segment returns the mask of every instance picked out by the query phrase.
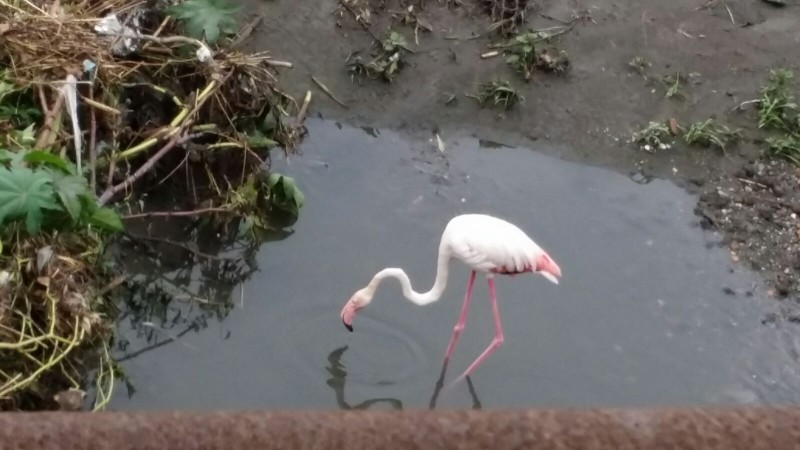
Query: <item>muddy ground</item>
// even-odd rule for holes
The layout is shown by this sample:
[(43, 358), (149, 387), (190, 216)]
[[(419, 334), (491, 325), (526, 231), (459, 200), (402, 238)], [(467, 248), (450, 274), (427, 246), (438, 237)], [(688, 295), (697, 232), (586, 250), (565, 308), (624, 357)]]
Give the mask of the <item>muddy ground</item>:
[[(654, 0), (536, 1), (528, 11), (528, 26), (534, 29), (553, 27), (580, 18), (573, 29), (558, 38), (553, 44), (570, 55), (570, 68), (564, 75), (537, 73), (527, 83), (498, 57), (486, 59), (480, 57), (498, 37), (485, 31), (492, 21), (476, 0), (464, 0), (460, 7), (437, 1), (408, 1), (402, 7), (399, 0), (362, 0), (354, 5), (369, 5), (372, 13), (369, 31), (382, 38), (390, 25), (405, 36), (415, 53), (407, 58), (408, 64), (391, 84), (380, 80), (352, 81), (344, 62), (356, 51), (369, 60), (373, 38), (337, 0), (314, 2), (276, 0), (249, 2), (249, 13), (264, 16), (246, 44), (247, 50), (269, 50), (276, 59), (292, 61), (294, 68), (284, 70), (282, 85), (298, 99), (308, 90), (314, 91), (312, 113), (358, 125), (390, 128), (431, 135), (435, 130), (445, 137), (471, 134), (511, 145), (527, 145), (568, 160), (614, 168), (642, 181), (654, 177), (667, 177), (699, 194), (698, 224), (723, 232), (733, 259), (762, 272), (771, 285), (770, 295), (798, 299), (800, 264), (800, 232), (796, 215), (800, 214), (800, 178), (794, 166), (762, 158), (764, 134), (757, 129), (754, 108), (733, 111), (738, 104), (757, 97), (771, 67), (797, 68), (800, 55), (800, 1), (790, 0), (782, 8), (761, 0), (665, 1)], [(725, 155), (718, 151), (676, 143), (670, 150), (649, 153), (630, 143), (631, 135), (652, 120), (676, 119), (682, 126), (711, 117), (744, 131), (744, 140)], [(474, 92), (479, 83), (497, 78), (508, 79), (527, 99), (509, 112), (481, 108), (465, 94)], [(419, 30), (419, 45), (415, 44), (414, 27), (391, 22), (390, 12), (423, 5), (420, 15), (433, 29), (432, 33)], [(665, 87), (658, 78), (678, 71), (699, 74), (684, 90), (685, 98), (665, 98)], [(627, 65), (635, 57), (644, 57), (652, 63), (645, 78)], [(313, 74), (348, 106), (344, 108), (323, 93), (310, 79)], [(798, 317), (789, 309), (786, 318)]]

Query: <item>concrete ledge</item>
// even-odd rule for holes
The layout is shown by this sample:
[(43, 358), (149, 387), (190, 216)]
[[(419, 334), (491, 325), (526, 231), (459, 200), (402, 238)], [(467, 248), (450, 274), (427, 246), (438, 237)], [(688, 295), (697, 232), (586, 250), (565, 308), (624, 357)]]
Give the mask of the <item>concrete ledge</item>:
[(217, 449), (234, 450), (257, 449), (345, 449), (350, 450), (373, 449), (447, 449), (610, 450), (640, 449), (667, 450), (777, 450), (800, 449), (800, 408), (722, 408), (714, 409), (528, 410), (359, 411), (191, 412), (115, 413), (0, 413), (0, 449), (74, 450), (79, 449)]

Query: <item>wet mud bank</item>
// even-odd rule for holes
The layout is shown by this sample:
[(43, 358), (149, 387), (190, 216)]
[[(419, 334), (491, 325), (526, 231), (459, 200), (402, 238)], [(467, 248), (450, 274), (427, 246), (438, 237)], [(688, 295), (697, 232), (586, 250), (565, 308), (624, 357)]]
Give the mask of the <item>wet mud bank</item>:
[[(782, 7), (766, 2), (730, 2), (699, 5), (694, 1), (531, 1), (522, 30), (567, 30), (545, 45), (569, 55), (569, 69), (559, 74), (537, 71), (526, 81), (506, 63), (502, 47), (492, 47), (505, 39), (496, 32), (486, 32), (494, 20), (480, 2), (388, 2), (328, 0), (321, 5), (281, 1), (259, 8), (264, 17), (247, 44), (253, 50), (269, 43), (275, 53), (296, 63), (285, 86), (295, 94), (311, 88), (316, 94), (312, 114), (354, 125), (399, 130), (418, 137), (443, 138), (474, 137), (506, 145), (528, 147), (570, 161), (611, 168), (639, 180), (667, 178), (700, 197), (696, 210), (706, 227), (723, 233), (733, 261), (759, 271), (771, 285), (770, 292), (789, 310), (797, 303), (799, 288), (797, 215), (799, 190), (795, 166), (764, 156), (768, 132), (758, 127), (757, 99), (773, 67), (797, 68), (800, 9), (791, 2)], [(710, 118), (741, 133), (741, 139), (724, 151), (686, 143), (671, 135), (669, 148), (649, 153), (632, 142), (632, 136), (652, 122), (672, 122), (682, 130)], [(368, 60), (378, 53), (373, 44), (391, 31), (402, 34), (413, 53), (402, 53), (405, 65), (390, 81), (356, 78), (348, 67), (356, 56)], [(484, 81), (506, 79), (525, 99), (511, 109), (482, 108), (472, 96)], [(482, 57), (499, 48), (499, 56)]]

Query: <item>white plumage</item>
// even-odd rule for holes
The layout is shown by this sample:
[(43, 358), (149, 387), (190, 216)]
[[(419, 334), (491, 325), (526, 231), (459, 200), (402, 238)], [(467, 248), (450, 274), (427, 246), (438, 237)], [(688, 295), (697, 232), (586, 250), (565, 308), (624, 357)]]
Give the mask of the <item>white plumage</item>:
[(545, 252), (518, 227), (502, 219), (482, 214), (466, 214), (457, 216), (450, 221), (443, 232), (442, 245), (446, 245), (451, 254), (473, 270), (485, 273), (496, 271), (515, 273), (530, 271), (534, 267), (536, 258)]

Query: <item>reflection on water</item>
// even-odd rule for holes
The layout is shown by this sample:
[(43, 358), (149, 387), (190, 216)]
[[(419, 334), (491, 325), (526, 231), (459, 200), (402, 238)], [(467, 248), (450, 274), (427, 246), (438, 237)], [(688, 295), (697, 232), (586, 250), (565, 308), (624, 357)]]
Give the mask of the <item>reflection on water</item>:
[[(716, 236), (696, 227), (695, 199), (664, 179), (641, 184), (626, 175), (564, 162), (522, 148), (488, 145), (472, 138), (442, 136), (446, 151), (440, 151), (436, 142), (382, 130), (362, 130), (322, 120), (308, 120), (310, 134), (299, 156), (273, 161), (273, 168), (295, 178), (307, 197), (301, 216), (284, 238), (267, 243), (252, 255), (253, 274), (242, 283), (225, 281), (216, 289), (200, 288), (214, 273), (201, 267), (211, 262), (180, 257), (181, 277), (173, 264), (157, 268), (142, 262), (142, 283), (169, 287), (171, 292), (210, 293), (205, 300), (222, 305), (219, 311), (191, 304), (143, 302), (119, 326), (119, 335), (131, 343), (117, 354), (137, 391), (129, 398), (118, 392), (110, 406), (116, 409), (297, 408), (361, 408), (595, 406), (633, 406), (800, 403), (797, 328), (762, 325), (762, 318), (775, 312), (774, 302), (763, 300), (758, 276), (733, 264)], [(443, 227), (452, 216), (467, 212), (483, 212), (511, 219), (549, 249), (565, 272), (559, 287), (537, 277), (502, 278), (496, 283), (506, 341), (468, 380), (447, 390), (448, 376), (442, 377), (442, 359), (466, 285), (468, 270), (453, 262), (449, 287), (440, 301), (420, 308), (403, 299), (396, 285), (387, 284), (360, 315), (355, 334), (346, 332), (337, 314), (345, 301), (383, 267), (404, 267), (416, 289), (427, 289), (433, 281), (437, 246)], [(490, 308), (484, 283), (477, 283), (469, 319), (449, 366), (459, 374), (485, 347), (493, 333)]]
[[(341, 360), (343, 355), (349, 347), (345, 346), (332, 351), (328, 358), (329, 365), (326, 368), (331, 377), (327, 380), (327, 384), (334, 392), (336, 402), (340, 409), (344, 410), (361, 409), (368, 409), (373, 405), (381, 403), (385, 403), (392, 409), (403, 409), (403, 403), (399, 399), (389, 398), (378, 398), (366, 400), (355, 405), (351, 405), (345, 401), (345, 388), (347, 373)], [(436, 406), (436, 402), (444, 386), (444, 381), (447, 369), (447, 363), (444, 363), (440, 375), (436, 383), (434, 391), (430, 399), (429, 408), (433, 410)], [(481, 409), (481, 404), (470, 377), (466, 377), (465, 380), (469, 393), (473, 401), (472, 409)]]
[(342, 356), (348, 347), (345, 346), (332, 351), (328, 358), (329, 366), (326, 368), (332, 377), (327, 380), (327, 384), (334, 392), (337, 404), (342, 410), (361, 409), (368, 409), (373, 405), (380, 403), (385, 403), (393, 409), (403, 409), (403, 405), (400, 400), (391, 398), (378, 398), (366, 400), (355, 405), (351, 405), (345, 401), (345, 388), (347, 373), (341, 361)]

